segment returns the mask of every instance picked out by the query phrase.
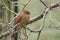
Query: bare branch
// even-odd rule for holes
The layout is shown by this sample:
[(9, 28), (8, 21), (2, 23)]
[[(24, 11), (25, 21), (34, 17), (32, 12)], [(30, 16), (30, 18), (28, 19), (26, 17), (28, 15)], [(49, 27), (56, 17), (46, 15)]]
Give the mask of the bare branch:
[(40, 1), (46, 8), (49, 7), (45, 4), (46, 3), (41, 0)]
[(25, 28), (31, 32), (32, 32), (36, 33), (40, 31), (38, 30), (34, 30), (27, 28)]
[(6, 22), (2, 19), (0, 17), (0, 22), (3, 23), (7, 24), (7, 22)]
[[(35, 22), (40, 19), (43, 18), (43, 20), (42, 20), (43, 22), (42, 22), (41, 28), (39, 30), (40, 33), (38, 35), (40, 35), (41, 32), (44, 26), (44, 20), (45, 20), (45, 17), (48, 13), (49, 10), (51, 10), (52, 8), (56, 8), (56, 7), (60, 6), (59, 2), (60, 3), (60, 1), (57, 2), (52, 4), (50, 6), (43, 11), (43, 13), (41, 13), (42, 14), (30, 20), (30, 22), (29, 23), (27, 23), (27, 25), (32, 23)], [(11, 34), (11, 32), (10, 31), (7, 31), (7, 32), (3, 33), (0, 34), (0, 38), (8, 34)], [(19, 14), (15, 18), (19, 15)], [(38, 36), (39, 37), (39, 36)], [(39, 39), (39, 38), (38, 38)]]
[(10, 25), (19, 14), (20, 16), (20, 14), (30, 2), (32, 0), (29, 0), (26, 4), (22, 9), (21, 12), (19, 11), (16, 17), (12, 19), (9, 23)]
[(15, 25), (12, 29), (12, 30), (10, 30), (6, 32), (4, 32), (0, 34), (0, 38), (3, 38), (1, 37), (11, 35), (18, 32), (19, 30), (20, 32), (20, 28), (19, 26), (17, 31), (13, 33), (13, 30), (14, 28), (19, 25), (19, 23)]
[[(57, 7), (60, 6), (59, 4), (60, 2), (54, 3), (50, 5), (48, 8), (47, 7), (45, 11), (43, 11), (43, 13), (41, 15), (34, 18), (34, 20), (30, 21), (30, 23), (31, 23), (37, 20), (40, 18), (41, 19), (43, 17), (43, 21), (40, 29), (37, 40), (39, 40), (39, 36), (41, 34), (41, 32), (44, 26), (44, 20), (45, 20), (45, 17), (49, 10), (51, 10), (52, 8), (55, 8)], [(32, 31), (29, 29), (30, 31)], [(37, 19), (35, 20), (35, 19)], [(45, 14), (44, 13), (45, 13)], [(45, 15), (45, 16), (44, 15)], [(44, 17), (43, 16), (44, 16)]]
[[(30, 32), (38, 33), (38, 37), (37, 40), (39, 40), (39, 36), (40, 36), (41, 32), (43, 30), (43, 27), (44, 27), (45, 17), (46, 17), (46, 15), (50, 9), (48, 8), (45, 10), (45, 14), (43, 14), (44, 16), (43, 17), (42, 23), (40, 27), (39, 30), (37, 30), (35, 31), (28, 28), (25, 28), (28, 29)], [(39, 33), (38, 32), (39, 32)]]
[(50, 9), (48, 7), (45, 12), (45, 14), (43, 14), (43, 17), (42, 22), (40, 28), (40, 30), (38, 34), (37, 40), (39, 40), (40, 35), (44, 27), (44, 23), (45, 21), (46, 15)]
[(29, 2), (28, 0), (22, 9), (21, 12), (19, 11), (18, 13), (21, 13), (30, 2), (32, 0), (29, 0)]
[[(41, 13), (39, 13), (41, 14), (31, 19), (30, 18), (30, 22), (26, 24), (30, 24), (34, 22), (35, 22), (43, 17), (43, 13), (44, 14), (46, 10), (45, 10)], [(60, 1), (53, 3), (47, 8), (46, 9), (50, 8), (50, 10), (59, 6), (60, 6), (59, 2), (60, 4)], [(46, 16), (48, 14), (47, 12)]]
[(10, 32), (8, 31), (0, 34), (0, 38), (2, 38), (2, 37), (10, 34)]
[(15, 14), (16, 16), (17, 14), (17, 13), (9, 9), (6, 5), (3, 0), (1, 0), (6, 9)]
[(50, 24), (49, 29), (53, 29), (60, 30), (60, 26), (55, 25), (51, 25)]

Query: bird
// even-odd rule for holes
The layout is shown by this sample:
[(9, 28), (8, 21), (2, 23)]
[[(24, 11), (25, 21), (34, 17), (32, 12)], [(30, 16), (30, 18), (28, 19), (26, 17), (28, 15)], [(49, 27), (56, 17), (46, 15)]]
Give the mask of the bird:
[[(29, 21), (30, 19), (30, 15), (31, 13), (27, 10), (23, 10), (22, 13), (17, 16), (14, 21), (14, 25), (18, 24), (19, 23), (21, 28), (23, 28), (24, 29), (26, 25)], [(13, 29), (14, 31), (12, 32), (16, 32), (17, 30), (17, 26)], [(16, 37), (14, 35), (13, 33), (13, 37)]]

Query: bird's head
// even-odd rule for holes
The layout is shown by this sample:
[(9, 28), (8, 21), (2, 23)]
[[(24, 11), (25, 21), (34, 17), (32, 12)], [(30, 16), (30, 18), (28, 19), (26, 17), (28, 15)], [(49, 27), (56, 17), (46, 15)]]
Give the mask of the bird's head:
[(28, 14), (28, 15), (31, 14), (28, 10), (23, 10), (23, 13)]

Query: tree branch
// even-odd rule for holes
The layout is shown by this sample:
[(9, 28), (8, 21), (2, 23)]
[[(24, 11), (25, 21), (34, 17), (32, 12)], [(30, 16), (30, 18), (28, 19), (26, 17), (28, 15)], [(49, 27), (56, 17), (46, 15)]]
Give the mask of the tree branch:
[[(46, 10), (45, 10), (41, 13), (39, 13), (41, 14), (31, 19), (30, 18), (30, 22), (26, 24), (30, 24), (34, 22), (35, 22), (43, 17), (43, 13), (44, 14)], [(49, 7), (50, 10), (59, 6), (60, 6), (59, 2), (60, 4), (60, 1), (57, 2), (51, 4), (51, 6), (50, 4), (48, 8), (45, 9), (48, 9)], [(47, 12), (46, 16), (48, 14)]]
[(6, 9), (15, 14), (16, 16), (17, 14), (17, 13), (9, 9), (6, 5), (3, 0), (1, 0)]
[[(20, 30), (20, 27), (18, 27), (18, 30), (13, 33), (13, 29), (17, 26), (19, 25), (19, 23), (17, 24), (10, 30), (6, 32), (4, 32), (0, 34), (0, 38), (3, 38), (1, 37), (11, 35), (18, 32), (19, 30), (20, 32), (19, 28)], [(10, 26), (9, 24), (8, 26)]]
[(26, 4), (25, 6), (24, 4), (24, 6), (21, 11), (22, 12), (19, 11), (17, 15), (16, 16), (16, 17), (15, 17), (8, 23), (11, 24), (17, 16), (20, 15), (25, 8), (30, 2), (32, 0), (29, 0)]
[[(31, 19), (30, 20), (29, 24), (28, 22), (27, 25), (37, 21), (38, 20), (42, 18), (43, 18), (43, 17), (46, 12), (46, 15), (49, 13), (47, 12), (53, 8), (57, 8), (56, 7), (60, 6), (59, 2), (60, 4), (60, 1), (59, 1), (55, 3), (53, 3), (41, 13), (42, 14), (38, 16)], [(12, 32), (8, 31), (4, 33), (2, 33), (0, 34), (0, 38), (8, 34), (12, 34), (10, 33)], [(41, 27), (39, 30), (40, 32), (42, 29), (42, 24)], [(16, 18), (16, 17), (15, 16), (15, 18)], [(40, 34), (40, 33), (39, 32), (39, 34)]]
[(49, 7), (45, 4), (46, 3), (41, 0), (40, 1), (46, 8)]

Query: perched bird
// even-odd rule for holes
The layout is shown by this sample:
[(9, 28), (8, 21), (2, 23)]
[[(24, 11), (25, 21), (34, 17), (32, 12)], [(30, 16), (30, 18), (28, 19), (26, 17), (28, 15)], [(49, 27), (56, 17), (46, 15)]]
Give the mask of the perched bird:
[(23, 10), (23, 12), (19, 15), (18, 15), (14, 21), (14, 25), (17, 25), (15, 24), (20, 23), (20, 26), (23, 27), (28, 23), (30, 19), (30, 15), (31, 13), (27, 10)]
[[(15, 18), (14, 23), (15, 26), (16, 24), (20, 23), (20, 27), (23, 28), (24, 28), (27, 23), (28, 23), (30, 19), (30, 15), (31, 13), (27, 10), (23, 10), (23, 12)], [(14, 32), (17, 31), (17, 25), (14, 29)], [(13, 36), (14, 38), (14, 33)]]

